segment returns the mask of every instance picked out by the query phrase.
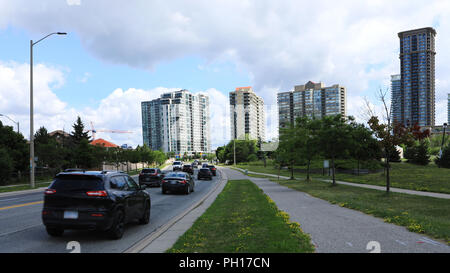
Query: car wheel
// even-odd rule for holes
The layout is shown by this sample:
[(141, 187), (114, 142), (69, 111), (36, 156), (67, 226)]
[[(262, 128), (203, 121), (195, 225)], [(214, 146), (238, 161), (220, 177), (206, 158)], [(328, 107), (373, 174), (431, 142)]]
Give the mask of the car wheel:
[(162, 189), (162, 194), (166, 194), (168, 192), (164, 189)]
[(190, 188), (189, 184), (186, 188), (185, 193), (187, 196), (190, 192)]
[(144, 213), (142, 218), (140, 220), (139, 218), (139, 223), (143, 225), (148, 224), (150, 221), (150, 202), (148, 202), (147, 204), (146, 202)]
[(56, 228), (46, 227), (46, 230), (49, 235), (55, 237), (59, 237), (63, 235), (64, 231), (64, 229), (58, 228)]
[(109, 234), (112, 239), (118, 239), (122, 238), (124, 231), (125, 223), (125, 219), (124, 214), (122, 210), (118, 210), (116, 213), (113, 224), (110, 230), (109, 229)]

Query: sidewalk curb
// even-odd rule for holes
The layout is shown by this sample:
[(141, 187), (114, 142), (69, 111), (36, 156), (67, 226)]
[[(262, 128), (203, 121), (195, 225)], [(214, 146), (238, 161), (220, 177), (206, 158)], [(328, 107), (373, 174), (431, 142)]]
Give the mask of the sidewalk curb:
[(14, 191), (8, 192), (0, 193), (0, 197), (4, 197), (20, 195), (32, 193), (42, 192), (48, 187), (41, 187), (39, 188), (27, 190)]
[[(187, 216), (193, 211), (200, 206), (214, 193), (218, 190), (220, 186), (224, 185), (228, 179), (225, 173), (220, 170), (221, 178), (220, 182), (198, 201), (192, 205), (186, 210), (173, 218), (168, 222), (157, 230), (148, 235), (123, 252), (124, 253), (139, 253), (145, 249), (149, 246), (157, 239), (162, 236), (167, 232), (177, 223), (185, 217)], [(190, 228), (189, 226), (186, 230)]]

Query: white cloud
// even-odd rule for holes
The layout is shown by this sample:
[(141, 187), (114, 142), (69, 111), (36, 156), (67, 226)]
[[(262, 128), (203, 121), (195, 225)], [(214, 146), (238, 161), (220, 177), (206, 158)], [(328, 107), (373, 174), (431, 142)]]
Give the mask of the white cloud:
[(67, 5), (72, 6), (80, 6), (81, 4), (81, 0), (66, 0)]
[(437, 124), (444, 122), (442, 112), (446, 112), (446, 95), (450, 90), (447, 77), (450, 73), (450, 35), (450, 2), (445, 0), (425, 1), (390, 1), (386, 0), (370, 1), (328, 1), (324, 0), (308, 1), (272, 1), (268, 0), (246, 1), (237, 0), (223, 1), (141, 1), (126, 5), (122, 3), (108, 0), (86, 1), (74, 9), (67, 4), (81, 4), (80, 0), (67, 2), (46, 0), (36, 1), (17, 0), (13, 1), (0, 1), (0, 29), (12, 24), (33, 32), (44, 33), (52, 31), (55, 25), (69, 32), (76, 32), (86, 49), (98, 58), (110, 63), (122, 64), (137, 68), (151, 69), (159, 63), (190, 55), (200, 56), (209, 62), (216, 60), (234, 62), (238, 70), (248, 71), (254, 90), (264, 98), (266, 105), (276, 105), (276, 92), (291, 90), (295, 84), (303, 84), (310, 80), (324, 82), (327, 86), (338, 83), (347, 87), (348, 95), (348, 114), (356, 116), (361, 100), (355, 102), (354, 98), (369, 97), (374, 104), (378, 104), (373, 95), (378, 87), (388, 87), (390, 75), (399, 73), (398, 42), (397, 32), (436, 24), (436, 107)]
[[(35, 73), (40, 75), (34, 82), (34, 126), (35, 130), (42, 126), (46, 127), (49, 132), (61, 128), (70, 133), (77, 117), (80, 116), (87, 130), (91, 130), (91, 121), (95, 129), (131, 131), (133, 133), (116, 133), (98, 132), (96, 136), (113, 142), (119, 145), (127, 143), (135, 147), (142, 144), (142, 129), (141, 102), (158, 98), (163, 93), (176, 91), (182, 88), (173, 88), (159, 87), (149, 90), (131, 88), (124, 90), (120, 88), (113, 90), (106, 98), (102, 99), (97, 107), (91, 108), (75, 109), (59, 99), (53, 90), (64, 84), (64, 72), (38, 63), (35, 67)], [(0, 113), (8, 116), (15, 121), (19, 121), (21, 133), (28, 139), (30, 126), (29, 113), (29, 64), (5, 63), (0, 63)], [(225, 144), (229, 138), (229, 114), (228, 97), (218, 90), (214, 89), (209, 89), (199, 93), (207, 94), (210, 98), (211, 135), (212, 148)], [(0, 118), (3, 124), (13, 126), (16, 131), (16, 125), (12, 122), (5, 118)]]

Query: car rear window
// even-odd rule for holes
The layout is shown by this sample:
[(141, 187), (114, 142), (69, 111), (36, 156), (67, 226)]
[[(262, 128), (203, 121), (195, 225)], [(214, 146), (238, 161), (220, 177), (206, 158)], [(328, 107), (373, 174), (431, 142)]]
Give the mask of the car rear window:
[(71, 175), (69, 176), (64, 176), (56, 177), (51, 186), (49, 187), (52, 189), (64, 191), (92, 190), (104, 190), (104, 184), (102, 179), (97, 177), (92, 176), (78, 175)]
[(190, 165), (184, 165), (183, 167), (184, 167), (188, 168), (192, 166)]
[(203, 168), (199, 170), (201, 171), (199, 172), (208, 172), (211, 170)]
[(156, 170), (154, 169), (144, 169), (143, 168), (142, 173), (156, 173)]
[(185, 178), (185, 174), (181, 173), (170, 173), (165, 177), (168, 178)]
[(181, 165), (181, 162), (174, 162), (173, 165)]

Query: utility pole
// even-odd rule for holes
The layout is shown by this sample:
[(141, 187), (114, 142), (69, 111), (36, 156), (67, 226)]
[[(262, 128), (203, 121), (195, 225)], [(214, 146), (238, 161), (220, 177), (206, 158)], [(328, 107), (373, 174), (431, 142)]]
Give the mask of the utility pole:
[(236, 144), (236, 139), (234, 138), (233, 142), (234, 146), (233, 144), (234, 148), (234, 166), (236, 166), (236, 149), (235, 142)]

